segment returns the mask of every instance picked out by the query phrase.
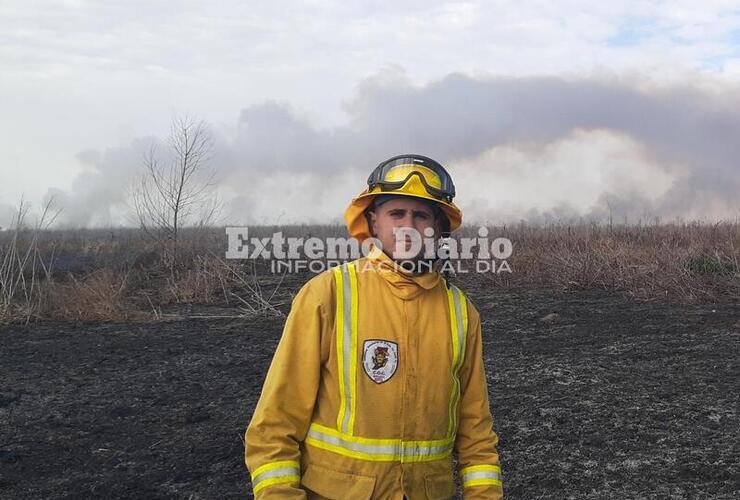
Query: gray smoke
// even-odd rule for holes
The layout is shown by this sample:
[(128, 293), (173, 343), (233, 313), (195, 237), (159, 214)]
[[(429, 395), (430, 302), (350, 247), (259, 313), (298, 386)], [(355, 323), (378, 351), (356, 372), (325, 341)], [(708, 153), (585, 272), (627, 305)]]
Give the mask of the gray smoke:
[(77, 158), (84, 170), (75, 178), (69, 191), (53, 188), (48, 189), (44, 202), (52, 200), (52, 205), (62, 209), (59, 219), (61, 226), (80, 227), (91, 227), (108, 226), (132, 222), (127, 219), (129, 192), (132, 182), (141, 169), (143, 155), (157, 139), (153, 138), (141, 138), (124, 147), (113, 147), (102, 151), (88, 150), (78, 153)]
[[(476, 193), (459, 193), (460, 204), (469, 198), (468, 215), (492, 219), (560, 220), (581, 217), (660, 217), (665, 218), (738, 213), (740, 195), (740, 170), (737, 165), (740, 143), (740, 88), (730, 84), (717, 85), (711, 90), (688, 86), (644, 90), (627, 81), (571, 80), (556, 78), (516, 78), (480, 79), (454, 74), (423, 87), (415, 87), (397, 75), (377, 76), (362, 82), (354, 96), (345, 104), (349, 122), (333, 129), (319, 129), (300, 117), (285, 103), (267, 102), (242, 110), (233, 131), (216, 131), (213, 161), (222, 188), (233, 201), (227, 213), (231, 221), (289, 222), (294, 221), (317, 222), (335, 220), (351, 197), (362, 189), (367, 174), (380, 161), (399, 152), (419, 152), (447, 164), (454, 173), (471, 174), (460, 169), (480, 169), (489, 173), (513, 168), (499, 163), (474, 161), (494, 149), (509, 145), (526, 155), (535, 155), (548, 145), (566, 139), (576, 131), (608, 131), (630, 139), (640, 146), (641, 159), (672, 178), (670, 188), (652, 199), (634, 188), (641, 178), (630, 179), (631, 184), (607, 179), (594, 205), (586, 210), (576, 208), (570, 201), (579, 195), (563, 192), (562, 200), (546, 209), (525, 207), (530, 200), (523, 199), (520, 207), (507, 210), (497, 205), (497, 200), (486, 195), (486, 186), (467, 186)], [(139, 170), (147, 139), (126, 146), (81, 154), (79, 159), (87, 168), (68, 193), (53, 191), (64, 205), (65, 222), (72, 225), (109, 224), (124, 212), (125, 194), (121, 187)]]

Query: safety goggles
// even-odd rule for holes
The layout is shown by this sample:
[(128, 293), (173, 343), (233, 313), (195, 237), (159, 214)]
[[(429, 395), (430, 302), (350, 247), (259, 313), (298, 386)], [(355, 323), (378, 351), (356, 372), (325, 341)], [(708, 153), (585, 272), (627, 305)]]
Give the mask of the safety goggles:
[(401, 189), (412, 176), (417, 176), (429, 194), (438, 199), (450, 202), (455, 195), (455, 188), (449, 173), (437, 162), (429, 158), (419, 155), (400, 155), (392, 158), (378, 165), (368, 178), (369, 191), (379, 186), (382, 191), (391, 191)]

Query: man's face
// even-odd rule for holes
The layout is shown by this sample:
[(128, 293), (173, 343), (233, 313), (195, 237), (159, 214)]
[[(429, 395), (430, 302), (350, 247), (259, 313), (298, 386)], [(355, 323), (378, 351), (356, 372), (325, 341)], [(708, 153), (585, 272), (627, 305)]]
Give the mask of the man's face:
[[(382, 244), (384, 252), (395, 259), (399, 258), (396, 254), (396, 237), (400, 238), (403, 243), (400, 248), (411, 249), (411, 237), (402, 233), (394, 234), (394, 230), (405, 228), (417, 230), (422, 239), (426, 237), (425, 232), (426, 228), (433, 228), (435, 240), (440, 233), (440, 225), (431, 208), (425, 203), (417, 198), (406, 196), (399, 196), (384, 203), (374, 211), (370, 211), (370, 224), (372, 233)], [(415, 260), (423, 256), (424, 249), (423, 245), (416, 257), (408, 260)]]

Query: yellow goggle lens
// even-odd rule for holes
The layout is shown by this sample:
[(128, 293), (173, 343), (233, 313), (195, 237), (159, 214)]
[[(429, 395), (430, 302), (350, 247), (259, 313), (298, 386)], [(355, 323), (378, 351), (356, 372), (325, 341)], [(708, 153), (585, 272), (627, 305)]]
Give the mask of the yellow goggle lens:
[(437, 189), (442, 189), (442, 182), (439, 176), (431, 169), (419, 165), (409, 164), (405, 164), (392, 167), (386, 172), (383, 181), (386, 182), (397, 182), (406, 180), (410, 173), (419, 172), (424, 178), (428, 184), (428, 185)]

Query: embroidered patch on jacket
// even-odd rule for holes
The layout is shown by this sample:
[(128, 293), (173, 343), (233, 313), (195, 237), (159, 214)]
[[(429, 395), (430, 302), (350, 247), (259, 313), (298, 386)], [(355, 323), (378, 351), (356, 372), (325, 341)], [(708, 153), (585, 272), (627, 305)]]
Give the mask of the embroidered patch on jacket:
[(398, 366), (398, 345), (394, 342), (382, 340), (368, 340), (364, 342), (363, 351), (363, 366), (366, 373), (371, 379), (378, 384), (382, 384), (391, 378), (394, 374)]

